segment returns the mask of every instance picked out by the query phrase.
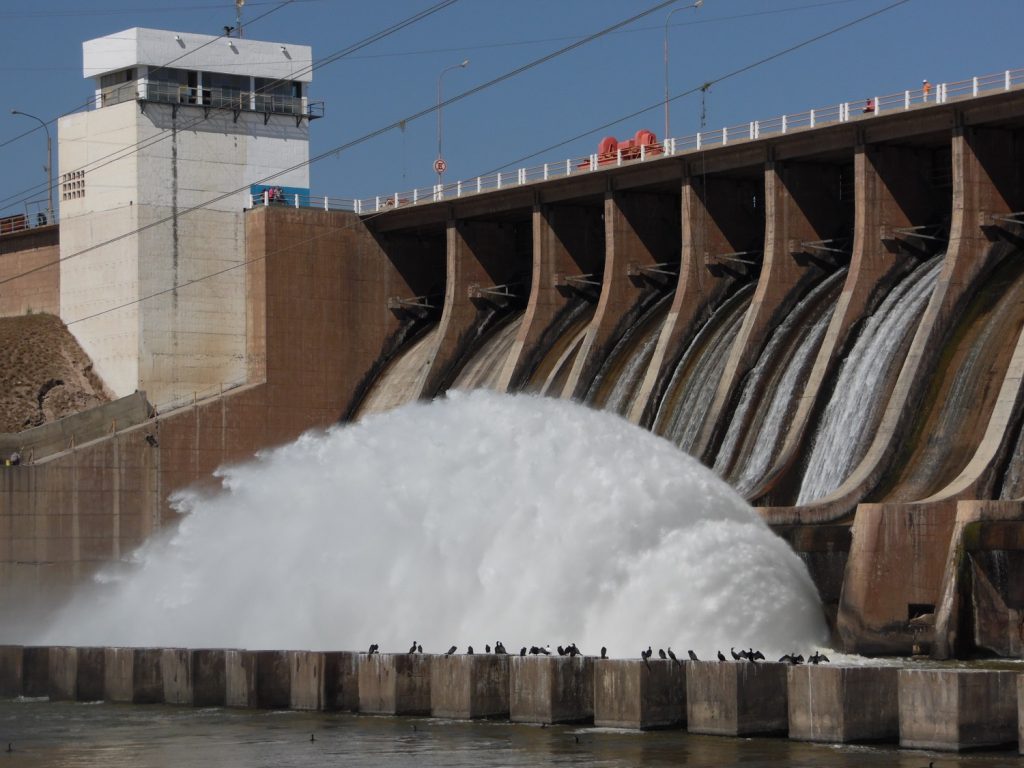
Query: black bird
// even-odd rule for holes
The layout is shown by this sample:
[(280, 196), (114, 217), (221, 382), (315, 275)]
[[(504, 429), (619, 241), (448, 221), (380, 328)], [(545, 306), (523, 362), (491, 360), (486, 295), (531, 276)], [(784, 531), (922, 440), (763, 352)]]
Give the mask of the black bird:
[(718, 652), (717, 650), (717, 657), (720, 662), (723, 662), (727, 660), (723, 653), (719, 650)]
[(486, 644), (485, 647), (485, 652), (489, 654), (490, 652), (491, 654), (491, 646), (488, 644)]
[(816, 665), (820, 663), (830, 663), (828, 657), (815, 651), (815, 654), (808, 659), (809, 662)]
[(670, 646), (669, 646), (667, 650), (667, 654), (669, 657), (673, 662), (677, 662), (678, 660), (676, 656), (672, 650)]
[(751, 649), (750, 648), (748, 656), (750, 661), (755, 662), (758, 660), (765, 660), (765, 657), (762, 652)]
[(502, 642), (496, 640), (494, 651), (497, 654), (506, 654), (506, 650)]
[(409, 654), (413, 654), (416, 653), (417, 648), (417, 644), (415, 640), (414, 640), (408, 652)]
[(667, 659), (667, 656), (664, 650), (665, 649), (659, 649), (658, 653), (660, 659), (665, 660)]
[(688, 650), (687, 652), (690, 661), (699, 661), (698, 657), (693, 650)]
[(418, 644), (417, 647), (417, 653), (421, 654), (423, 653), (423, 649), (421, 644)]
[(529, 650), (530, 654), (533, 655), (537, 655), (541, 653), (541, 649), (536, 646), (531, 646)]
[(650, 659), (653, 654), (653, 652), (650, 645), (646, 651), (642, 651), (641, 657), (645, 660)]
[(564, 646), (558, 645), (556, 649), (559, 656), (564, 656), (568, 652), (562, 647)]
[(146, 433), (145, 438), (146, 442), (152, 447), (159, 447), (158, 441), (155, 435), (151, 433)]
[(576, 656), (581, 654), (581, 652), (578, 648), (574, 641), (570, 646), (566, 649), (569, 656), (574, 658)]
[(470, 644), (467, 648), (466, 654), (468, 655), (472, 655), (474, 654), (474, 650), (472, 646)]
[(730, 646), (730, 652), (732, 656), (733, 660), (739, 660), (744, 657), (742, 651), (739, 653), (735, 652), (734, 648)]
[(315, 742), (315, 734), (311, 734), (310, 739), (311, 742)]
[(796, 656), (790, 654), (786, 654), (779, 659), (779, 663), (788, 663), (795, 666), (801, 663), (800, 661), (797, 661)]
[(539, 647), (538, 649), (539, 653), (544, 655), (547, 656), (551, 655), (551, 653), (548, 647)]
[(372, 655), (378, 652), (379, 646), (379, 645), (375, 643), (370, 645), (368, 651), (368, 655)]
[(600, 658), (603, 659), (607, 659), (607, 648), (602, 646), (601, 650), (601, 654)]
[(450, 656), (454, 654), (457, 650), (457, 646), (453, 645), (453, 647), (452, 645), (448, 651), (447, 650), (446, 656)]
[(223, 27), (225, 36), (230, 37), (232, 31), (234, 31), (234, 26), (224, 25)]
[(527, 654), (527, 649), (526, 647), (522, 647), (520, 652), (520, 656), (526, 656)]

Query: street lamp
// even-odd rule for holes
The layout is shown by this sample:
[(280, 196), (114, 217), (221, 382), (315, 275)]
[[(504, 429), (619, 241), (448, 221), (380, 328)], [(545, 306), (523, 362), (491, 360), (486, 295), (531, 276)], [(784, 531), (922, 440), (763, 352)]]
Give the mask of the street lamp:
[(670, 135), (669, 100), (669, 39), (668, 34), (669, 22), (673, 14), (680, 10), (699, 9), (703, 4), (703, 0), (695, 0), (691, 5), (678, 7), (669, 12), (666, 18), (664, 29), (664, 78), (665, 82), (664, 99), (664, 113), (665, 123), (663, 139), (663, 143), (666, 142)]
[(46, 133), (47, 139), (47, 162), (44, 168), (47, 175), (48, 197), (48, 211), (47, 224), (54, 224), (53, 211), (53, 192), (52, 169), (52, 148), (51, 137), (46, 122), (35, 116), (12, 108), (11, 114), (29, 117), (39, 122), (43, 127)]
[(442, 70), (438, 76), (437, 89), (437, 158), (434, 163), (434, 168), (437, 174), (437, 182), (440, 187), (442, 180), (443, 173), (446, 168), (446, 164), (443, 158), (442, 149), (442, 79), (445, 73), (452, 70), (460, 68), (465, 68), (469, 63), (469, 59), (465, 59), (461, 63), (449, 66)]

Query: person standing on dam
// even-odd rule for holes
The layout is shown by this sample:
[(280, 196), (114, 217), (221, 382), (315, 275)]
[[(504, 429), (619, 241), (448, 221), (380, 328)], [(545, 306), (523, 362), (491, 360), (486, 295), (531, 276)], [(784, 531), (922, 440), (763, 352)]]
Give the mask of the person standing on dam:
[(926, 78), (922, 82), (922, 98), (923, 102), (928, 102), (932, 87), (930, 83)]

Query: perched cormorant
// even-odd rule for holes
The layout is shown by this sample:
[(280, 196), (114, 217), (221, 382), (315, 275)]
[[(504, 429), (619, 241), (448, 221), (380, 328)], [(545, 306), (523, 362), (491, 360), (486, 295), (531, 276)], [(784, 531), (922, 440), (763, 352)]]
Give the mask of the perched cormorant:
[(491, 654), (491, 646), (488, 644), (486, 644), (485, 647), (485, 652), (489, 654), (490, 652)]
[(751, 648), (749, 652), (749, 657), (750, 661), (755, 662), (758, 660), (765, 660), (765, 657), (763, 653), (759, 651), (755, 651)]
[(368, 655), (372, 655), (378, 652), (379, 646), (379, 645), (375, 643), (370, 645), (368, 651)]
[(551, 654), (549, 647), (550, 646), (546, 646), (544, 647), (539, 647), (538, 649), (540, 654), (542, 654), (548, 656)]
[(526, 656), (527, 654), (527, 649), (524, 645), (524, 647), (522, 647), (520, 652), (520, 656)]
[(581, 652), (578, 648), (574, 641), (566, 650), (569, 656), (574, 658), (576, 656), (581, 654)]
[(665, 660), (667, 659), (667, 655), (664, 649), (659, 649), (658, 654), (660, 659)]
[(603, 646), (602, 645), (600, 658), (603, 659), (607, 659), (607, 648)]
[(467, 648), (466, 655), (472, 655), (474, 654), (474, 650), (472, 646), (470, 644)]
[(408, 652), (409, 654), (413, 654), (416, 653), (417, 647), (417, 642), (414, 640)]
[(812, 664), (816, 665), (820, 663), (830, 663), (828, 657), (823, 654), (816, 652), (807, 660)]
[(742, 651), (739, 653), (735, 652), (734, 648), (730, 646), (730, 652), (732, 656), (733, 660), (739, 660), (745, 656)]
[(423, 653), (423, 649), (421, 644), (418, 644), (417, 647), (417, 653), (421, 654)]
[(650, 645), (646, 651), (642, 651), (641, 657), (646, 660), (650, 659), (653, 654), (652, 647), (651, 649)]
[(457, 646), (453, 645), (453, 647), (452, 645), (448, 651), (447, 650), (446, 656), (450, 656), (454, 654), (457, 650)]
[(532, 655), (538, 655), (541, 653), (541, 649), (539, 647), (535, 646), (531, 646), (528, 652)]
[(678, 660), (676, 656), (672, 650), (670, 646), (667, 649), (667, 654), (670, 659), (674, 662), (677, 662)]
[(563, 656), (567, 653), (563, 646), (559, 645), (555, 648), (559, 656)]
[(723, 653), (719, 650), (718, 652), (717, 650), (717, 657), (720, 662), (723, 662), (727, 660)]
[(505, 647), (501, 641), (496, 641), (494, 648), (494, 652), (497, 654), (501, 654), (503, 655), (507, 653)]
[(798, 661), (796, 655), (792, 654), (786, 654), (779, 659), (779, 663), (788, 663), (795, 666), (801, 663), (801, 661)]
[(690, 661), (699, 661), (698, 657), (693, 650), (689, 650), (687, 651)]

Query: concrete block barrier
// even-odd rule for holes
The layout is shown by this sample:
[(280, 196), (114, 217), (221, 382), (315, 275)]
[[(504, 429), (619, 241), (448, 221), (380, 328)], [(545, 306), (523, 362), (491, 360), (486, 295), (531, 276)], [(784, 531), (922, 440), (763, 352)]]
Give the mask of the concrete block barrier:
[(508, 655), (486, 654), (435, 656), (431, 665), (431, 713), (433, 717), (455, 719), (470, 719), (494, 717), (507, 717), (510, 711), (509, 698), (509, 659)]
[(78, 647), (76, 651), (76, 695), (78, 701), (100, 701), (104, 699), (104, 695), (106, 680), (106, 650), (101, 647)]
[(898, 675), (900, 744), (904, 747), (950, 751), (999, 746), (1017, 742), (1019, 723), (1017, 707), (1017, 674), (1009, 671), (950, 669), (929, 669), (921, 670), (901, 669)]
[(324, 709), (325, 691), (325, 656), (323, 652), (300, 651), (289, 651), (288, 655), (290, 684), (290, 709), (319, 711)]
[(225, 706), (227, 685), (226, 678), (226, 659), (227, 651), (223, 649), (195, 649), (191, 653), (192, 695), (193, 706), (204, 707)]
[(550, 724), (559, 723), (591, 722), (594, 715), (594, 696), (593, 657), (531, 656), (510, 658), (510, 719), (515, 722)]
[(849, 667), (807, 664), (788, 668), (789, 738), (797, 740), (834, 743), (865, 742), (897, 742), (899, 738), (898, 670), (894, 667)]
[(412, 654), (360, 654), (358, 680), (360, 713), (427, 715), (431, 712), (431, 668), (434, 657), (430, 655)]
[(735, 736), (781, 734), (788, 733), (787, 665), (776, 663), (725, 662), (688, 662), (686, 678), (687, 698), (687, 730), (692, 733)]
[(49, 693), (49, 647), (41, 646), (25, 646), (23, 653), (23, 667), (22, 671), (23, 677), (23, 695), (31, 698), (47, 697)]
[(232, 649), (225, 651), (225, 705), (229, 707), (242, 708), (254, 708), (258, 707), (257, 686), (257, 657), (255, 651)]
[(78, 687), (77, 683), (78, 671), (78, 649), (74, 647), (50, 647), (48, 657), (48, 676), (47, 695), (51, 701), (76, 701), (78, 697)]
[(332, 711), (359, 711), (359, 654), (354, 652), (324, 652), (324, 709)]
[(288, 651), (261, 650), (256, 652), (257, 670), (257, 707), (263, 709), (288, 709), (291, 703), (291, 670)]
[(646, 664), (640, 659), (599, 660), (594, 660), (594, 723), (598, 726), (640, 729), (669, 728), (685, 726), (686, 721), (686, 682), (685, 663), (668, 660), (651, 660)]
[(169, 704), (188, 705), (193, 705), (193, 686), (192, 653), (189, 649), (177, 648), (161, 650), (161, 673), (163, 688), (164, 702)]
[(164, 694), (161, 665), (163, 650), (150, 648), (104, 647), (104, 688), (103, 699), (107, 701), (141, 704), (162, 703)]
[(7, 698), (14, 698), (22, 695), (23, 685), (23, 647), (19, 645), (0, 646), (0, 697)]

